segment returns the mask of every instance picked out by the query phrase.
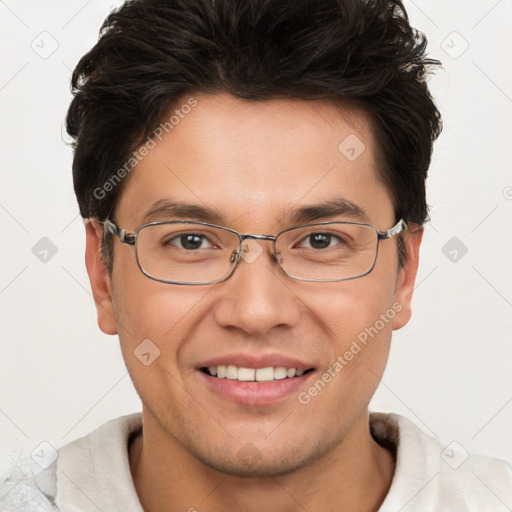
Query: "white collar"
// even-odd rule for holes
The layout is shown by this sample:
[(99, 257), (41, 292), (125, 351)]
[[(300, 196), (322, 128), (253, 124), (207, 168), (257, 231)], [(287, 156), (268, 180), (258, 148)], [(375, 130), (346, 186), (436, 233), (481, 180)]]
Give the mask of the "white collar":
[(144, 512), (140, 504), (131, 475), (129, 463), (128, 446), (131, 435), (142, 428), (142, 413), (135, 413), (108, 422), (86, 436), (60, 448), (57, 464), (57, 492), (55, 500), (58, 508), (70, 512), (93, 512), (119, 510), (125, 512)]

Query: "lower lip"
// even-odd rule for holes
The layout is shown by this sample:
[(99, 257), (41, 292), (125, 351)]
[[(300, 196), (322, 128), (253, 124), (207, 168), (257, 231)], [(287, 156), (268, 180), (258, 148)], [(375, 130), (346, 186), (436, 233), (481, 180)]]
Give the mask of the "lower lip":
[(278, 403), (284, 400), (293, 394), (297, 395), (300, 390), (315, 372), (311, 371), (299, 377), (288, 378), (264, 382), (251, 382), (234, 380), (230, 379), (212, 377), (199, 370), (197, 371), (210, 389), (226, 399), (240, 404), (258, 406), (264, 406)]

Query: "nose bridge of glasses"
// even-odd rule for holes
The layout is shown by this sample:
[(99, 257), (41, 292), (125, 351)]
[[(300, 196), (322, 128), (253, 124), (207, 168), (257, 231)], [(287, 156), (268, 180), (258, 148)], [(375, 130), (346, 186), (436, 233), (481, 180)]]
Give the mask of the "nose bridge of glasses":
[(241, 237), (242, 242), (246, 240), (253, 240), (270, 241), (274, 242), (277, 238), (274, 236), (269, 235), (253, 234), (240, 234), (240, 239)]

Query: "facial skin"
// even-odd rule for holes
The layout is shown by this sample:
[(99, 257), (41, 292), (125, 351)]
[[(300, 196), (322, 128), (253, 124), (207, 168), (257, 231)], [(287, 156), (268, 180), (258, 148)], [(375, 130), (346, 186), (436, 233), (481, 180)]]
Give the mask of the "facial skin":
[[(251, 263), (242, 260), (229, 280), (215, 285), (183, 286), (161, 283), (144, 276), (137, 266), (134, 248), (115, 240), (113, 273), (110, 277), (99, 257), (101, 228), (90, 222), (87, 226), (87, 266), (98, 311), (98, 323), (105, 333), (119, 335), (125, 362), (143, 405), (143, 433), (129, 449), (133, 479), (145, 510), (153, 512), (186, 510), (279, 511), (305, 509), (310, 511), (377, 510), (390, 485), (394, 469), (394, 455), (375, 443), (369, 433), (367, 407), (385, 368), (392, 331), (408, 323), (422, 231), (404, 235), (408, 255), (405, 267), (398, 272), (397, 238), (381, 241), (374, 271), (361, 278), (340, 282), (302, 282), (287, 277), (272, 259), (270, 242), (259, 242), (264, 252)], [(306, 206), (324, 204), (340, 196), (364, 209), (369, 221), (383, 232), (396, 224), (391, 195), (379, 177), (373, 136), (365, 114), (321, 101), (281, 100), (249, 102), (224, 94), (194, 96), (199, 104), (142, 160), (127, 180), (112, 220), (131, 233), (144, 222), (144, 214), (158, 201), (167, 199), (214, 210), (219, 217), (209, 221), (245, 233), (274, 234), (291, 226), (290, 213)], [(297, 391), (270, 405), (236, 403), (211, 389), (198, 366), (205, 361), (230, 354), (284, 355), (315, 369), (304, 376)], [(307, 391), (362, 332), (398, 303), (402, 309), (307, 405), (299, 402), (297, 393)], [(349, 134), (355, 134), (367, 147), (355, 161), (349, 161), (337, 148)], [(160, 349), (160, 356), (147, 367), (134, 356), (134, 349), (147, 338)], [(314, 220), (361, 220), (349, 215)]]

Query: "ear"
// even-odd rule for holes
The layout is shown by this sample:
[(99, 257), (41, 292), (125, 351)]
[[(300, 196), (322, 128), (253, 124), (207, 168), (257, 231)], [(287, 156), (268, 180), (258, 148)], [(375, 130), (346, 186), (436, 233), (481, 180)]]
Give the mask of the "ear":
[(411, 318), (412, 312), (411, 305), (419, 262), (419, 250), (423, 234), (423, 228), (414, 225), (415, 231), (408, 231), (404, 237), (404, 242), (406, 250), (406, 260), (404, 266), (399, 272), (395, 297), (396, 303), (402, 307), (393, 320), (393, 330), (398, 330), (407, 324)]
[(114, 309), (112, 299), (112, 289), (110, 276), (101, 257), (101, 246), (103, 234), (103, 228), (99, 222), (91, 220), (86, 220), (86, 266), (97, 311), (98, 324), (101, 330), (106, 334), (112, 335), (117, 334), (117, 326), (115, 320)]

